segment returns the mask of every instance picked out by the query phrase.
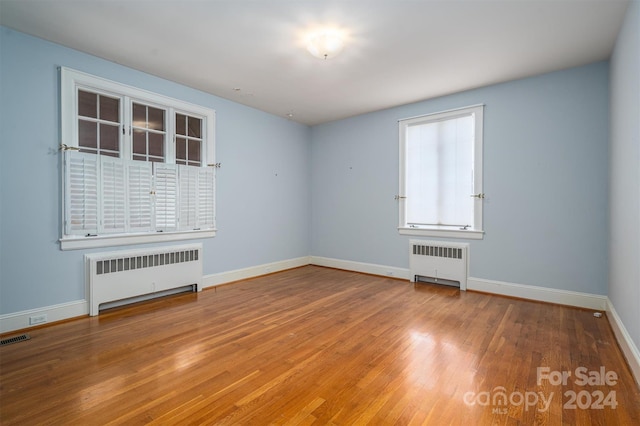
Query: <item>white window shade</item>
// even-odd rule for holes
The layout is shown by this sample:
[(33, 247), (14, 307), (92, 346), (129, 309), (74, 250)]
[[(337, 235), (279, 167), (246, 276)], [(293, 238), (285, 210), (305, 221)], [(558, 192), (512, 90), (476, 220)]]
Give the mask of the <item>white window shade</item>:
[(407, 133), (407, 183), (406, 187), (407, 207), (407, 223), (421, 225), (460, 226), (471, 226), (473, 222), (473, 200), (470, 196), (473, 192), (473, 120), (471, 115), (448, 120), (410, 126)]

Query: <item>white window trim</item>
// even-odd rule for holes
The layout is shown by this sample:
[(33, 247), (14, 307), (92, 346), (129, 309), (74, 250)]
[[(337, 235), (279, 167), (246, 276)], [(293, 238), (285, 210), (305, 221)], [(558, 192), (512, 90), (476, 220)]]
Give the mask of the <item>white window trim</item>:
[[(60, 67), (61, 145), (73, 148), (79, 148), (76, 120), (77, 116), (77, 88), (79, 87), (109, 94), (117, 94), (129, 100), (123, 102), (121, 114), (129, 114), (132, 101), (144, 102), (152, 106), (160, 105), (164, 108), (168, 107), (167, 134), (173, 134), (173, 120), (171, 116), (177, 113), (203, 116), (206, 127), (203, 132), (207, 142), (201, 146), (203, 167), (215, 166), (215, 111), (208, 108), (102, 78), (64, 67)], [(217, 228), (201, 230), (182, 230), (166, 232), (109, 234), (93, 236), (65, 235), (64, 222), (61, 226), (60, 250), (84, 249), (114, 246), (208, 238), (216, 236)], [(66, 184), (62, 176), (62, 197), (61, 208), (63, 221), (65, 217)], [(126, 137), (121, 147), (122, 150), (130, 149), (130, 140)], [(169, 157), (167, 163), (175, 164), (174, 157)], [(169, 150), (173, 150), (173, 144), (169, 143)], [(214, 219), (216, 205), (214, 200)]]
[(215, 237), (216, 233), (215, 229), (211, 230), (203, 230), (166, 232), (151, 234), (146, 233), (134, 234), (130, 234), (104, 235), (92, 237), (68, 236), (64, 239), (60, 238), (61, 249), (66, 250), (87, 249), (91, 248), (110, 247), (121, 245), (128, 245), (177, 241)]
[[(399, 212), (398, 232), (402, 235), (423, 236), (447, 238), (474, 239), (480, 239), (484, 238), (483, 221), (483, 201), (484, 197), (483, 184), (483, 116), (484, 104), (479, 104), (466, 107), (453, 109), (399, 120), (399, 194), (398, 198)], [(409, 125), (434, 119), (449, 119), (471, 111), (475, 113), (474, 168), (474, 194), (482, 194), (482, 197), (475, 198), (474, 213), (474, 223), (471, 228), (464, 229), (447, 226), (426, 225), (420, 226), (409, 226), (406, 222), (406, 198), (404, 194), (406, 183), (406, 130)]]

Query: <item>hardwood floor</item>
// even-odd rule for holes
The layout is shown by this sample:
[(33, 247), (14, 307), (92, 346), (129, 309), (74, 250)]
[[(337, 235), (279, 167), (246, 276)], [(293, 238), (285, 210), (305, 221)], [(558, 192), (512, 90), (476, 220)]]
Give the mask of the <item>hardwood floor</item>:
[[(425, 284), (414, 286), (407, 282), (318, 267), (308, 266), (209, 290), (170, 297), (101, 313), (98, 317), (84, 318), (29, 331), (32, 340), (0, 347), (0, 421), (3, 425), (58, 424), (70, 425), (143, 424), (232, 424), (236, 425), (293, 424), (400, 424), (465, 425), (500, 424), (640, 425), (640, 393), (621, 354), (605, 316), (596, 319), (591, 311), (507, 298)], [(603, 367), (609, 384), (594, 383)], [(565, 385), (553, 383), (564, 372), (570, 372)], [(591, 384), (581, 382), (586, 375)]]

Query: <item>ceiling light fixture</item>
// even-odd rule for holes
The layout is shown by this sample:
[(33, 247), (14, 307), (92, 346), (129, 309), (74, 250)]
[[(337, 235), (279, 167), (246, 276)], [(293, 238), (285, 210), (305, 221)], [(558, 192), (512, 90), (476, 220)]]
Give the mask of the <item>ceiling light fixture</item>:
[(307, 50), (315, 57), (326, 60), (334, 57), (342, 51), (343, 47), (343, 43), (342, 34), (338, 31), (334, 29), (327, 29), (316, 33), (309, 36), (307, 40)]

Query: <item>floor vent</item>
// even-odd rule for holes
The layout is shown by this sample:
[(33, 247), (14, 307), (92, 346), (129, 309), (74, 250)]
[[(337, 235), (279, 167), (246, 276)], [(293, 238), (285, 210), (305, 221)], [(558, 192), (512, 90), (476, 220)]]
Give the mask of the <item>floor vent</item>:
[(25, 334), (21, 334), (23, 335), (15, 336), (13, 337), (0, 340), (0, 346), (3, 346), (28, 340), (30, 339), (29, 335)]

